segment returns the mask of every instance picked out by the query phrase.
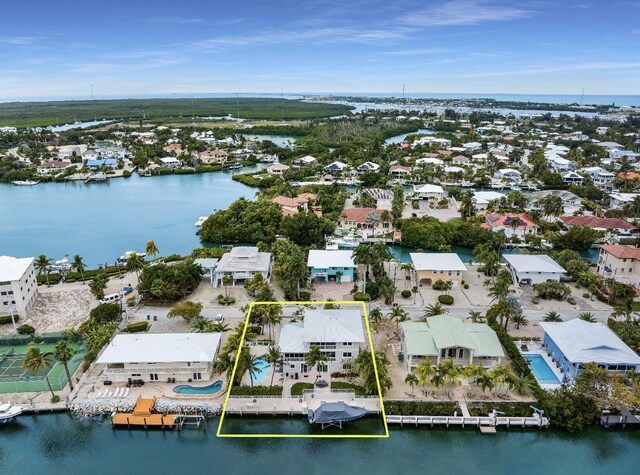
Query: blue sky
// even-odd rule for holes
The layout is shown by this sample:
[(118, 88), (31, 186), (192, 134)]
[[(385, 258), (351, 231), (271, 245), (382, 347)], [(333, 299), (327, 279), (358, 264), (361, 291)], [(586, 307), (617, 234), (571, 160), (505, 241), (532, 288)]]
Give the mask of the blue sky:
[(89, 98), (92, 84), (96, 98), (153, 94), (281, 92), (401, 92), (403, 83), (408, 92), (443, 92), (579, 94), (584, 86), (585, 94), (640, 94), (640, 2), (631, 0), (589, 1), (559, 0), (506, 1), (480, 0), (368, 0), (192, 1), (140, 0), (92, 2), (31, 0), (4, 4), (0, 18), (0, 99), (72, 97)]

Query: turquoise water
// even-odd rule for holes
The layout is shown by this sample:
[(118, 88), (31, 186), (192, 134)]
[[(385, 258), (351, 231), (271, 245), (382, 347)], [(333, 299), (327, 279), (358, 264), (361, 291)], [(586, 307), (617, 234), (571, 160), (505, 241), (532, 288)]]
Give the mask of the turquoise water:
[(241, 134), (245, 137), (251, 140), (256, 141), (262, 141), (267, 140), (272, 142), (280, 147), (293, 147), (298, 139), (299, 137), (290, 136), (282, 135), (267, 135), (245, 134)]
[(267, 362), (265, 358), (260, 358), (256, 360), (258, 363), (257, 370), (253, 377), (253, 383), (260, 383), (264, 382), (267, 378), (269, 371), (271, 367), (271, 363)]
[[(640, 430), (617, 431), (594, 428), (574, 435), (556, 431), (518, 430), (499, 430), (495, 436), (482, 436), (476, 430), (444, 429), (391, 429), (390, 439), (374, 440), (242, 439), (219, 439), (214, 436), (218, 420), (210, 421), (206, 431), (186, 430), (179, 432), (113, 430), (107, 420), (100, 423), (82, 421), (67, 414), (21, 416), (18, 423), (0, 427), (0, 473), (13, 475), (48, 474), (119, 474), (156, 475), (168, 473), (217, 474), (317, 474), (427, 474), (431, 475), (474, 474), (562, 475), (566, 474), (597, 475), (605, 473), (626, 475), (638, 473), (637, 457), (640, 440)], [(270, 419), (272, 424), (309, 425), (303, 418), (292, 420)]]
[(181, 385), (174, 387), (173, 391), (178, 394), (214, 394), (218, 392), (222, 389), (223, 384), (223, 380), (218, 380), (210, 385), (201, 387), (197, 387), (189, 385)]
[(417, 131), (403, 134), (391, 137), (385, 140), (386, 145), (387, 144), (398, 144), (402, 143), (407, 136), (413, 134), (419, 134), (417, 133), (424, 134), (431, 133), (435, 132), (429, 129), (418, 129)]
[[(112, 179), (105, 183), (85, 184), (81, 182), (41, 184), (23, 188), (0, 183), (0, 254), (19, 257), (36, 256), (42, 253), (59, 260), (65, 255), (81, 254), (89, 266), (94, 267), (103, 262), (111, 262), (128, 250), (143, 251), (147, 240), (153, 239), (163, 256), (175, 253), (185, 254), (201, 244), (195, 233), (194, 223), (199, 216), (208, 215), (217, 209), (223, 209), (240, 197), (252, 198), (256, 190), (231, 180), (232, 172), (217, 172), (204, 174), (174, 175), (145, 178), (137, 177)], [(244, 173), (258, 168), (246, 167), (240, 171)]]
[(541, 355), (535, 354), (523, 354), (523, 357), (529, 362), (531, 369), (539, 383), (544, 384), (560, 384), (560, 382), (547, 363)]

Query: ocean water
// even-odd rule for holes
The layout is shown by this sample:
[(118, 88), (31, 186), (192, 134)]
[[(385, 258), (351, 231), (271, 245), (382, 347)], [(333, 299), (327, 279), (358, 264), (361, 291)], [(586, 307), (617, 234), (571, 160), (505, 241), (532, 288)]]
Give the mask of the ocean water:
[[(617, 431), (593, 428), (578, 434), (569, 434), (553, 430), (500, 430), (493, 436), (480, 435), (476, 429), (432, 429), (392, 428), (389, 439), (362, 439), (330, 440), (308, 439), (224, 439), (215, 437), (217, 420), (209, 421), (207, 430), (155, 431), (112, 429), (107, 419), (101, 423), (80, 420), (68, 414), (21, 416), (16, 424), (0, 426), (0, 473), (13, 475), (42, 474), (125, 474), (134, 473), (138, 475), (175, 473), (192, 475), (199, 474), (344, 474), (388, 475), (397, 473), (438, 475), (479, 474), (560, 475), (577, 473), (584, 475), (608, 473), (622, 475), (638, 473), (637, 457), (640, 440), (640, 432), (636, 430)], [(309, 424), (303, 419), (290, 420), (279, 418), (270, 420), (270, 425), (287, 424), (305, 426)]]

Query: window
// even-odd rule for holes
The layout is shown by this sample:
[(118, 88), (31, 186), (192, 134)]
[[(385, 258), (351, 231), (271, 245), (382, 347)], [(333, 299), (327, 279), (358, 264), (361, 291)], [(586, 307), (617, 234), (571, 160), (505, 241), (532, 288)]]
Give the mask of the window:
[(446, 355), (446, 349), (442, 349), (441, 352), (441, 357), (445, 357)]
[(191, 366), (191, 362), (187, 362), (187, 366), (190, 367)]
[(464, 350), (465, 349), (461, 348), (459, 350), (458, 358), (462, 358), (464, 354)]
[(343, 342), (343, 346), (352, 346), (353, 343), (351, 342)]
[(452, 358), (455, 358), (456, 354), (456, 349), (454, 348), (452, 348), (448, 350), (448, 356)]
[(344, 352), (343, 355), (344, 358), (350, 358), (352, 357), (352, 353), (350, 352)]
[(158, 379), (158, 375), (154, 373), (150, 373), (149, 376), (150, 376), (150, 380), (153, 381), (157, 381)]

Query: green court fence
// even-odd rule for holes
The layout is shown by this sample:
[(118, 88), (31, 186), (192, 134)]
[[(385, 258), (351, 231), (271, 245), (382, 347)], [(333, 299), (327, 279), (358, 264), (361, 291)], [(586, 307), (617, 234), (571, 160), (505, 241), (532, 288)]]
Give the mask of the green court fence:
[[(0, 380), (0, 394), (24, 392), (45, 392), (49, 390), (47, 383), (44, 377), (18, 377), (5, 380)], [(57, 391), (61, 390), (67, 385), (68, 381), (64, 367), (61, 363), (56, 362), (55, 366), (49, 371), (49, 381), (53, 390)], [(72, 376), (82, 362), (87, 349), (83, 345), (68, 363), (69, 371)]]
[[(4, 336), (0, 336), (0, 346), (17, 346), (28, 345), (34, 340), (34, 336), (30, 335), (8, 335)], [(44, 333), (40, 335), (35, 335), (40, 341), (46, 343), (55, 343), (58, 341), (64, 340), (65, 336), (64, 332), (53, 332), (51, 333)]]

